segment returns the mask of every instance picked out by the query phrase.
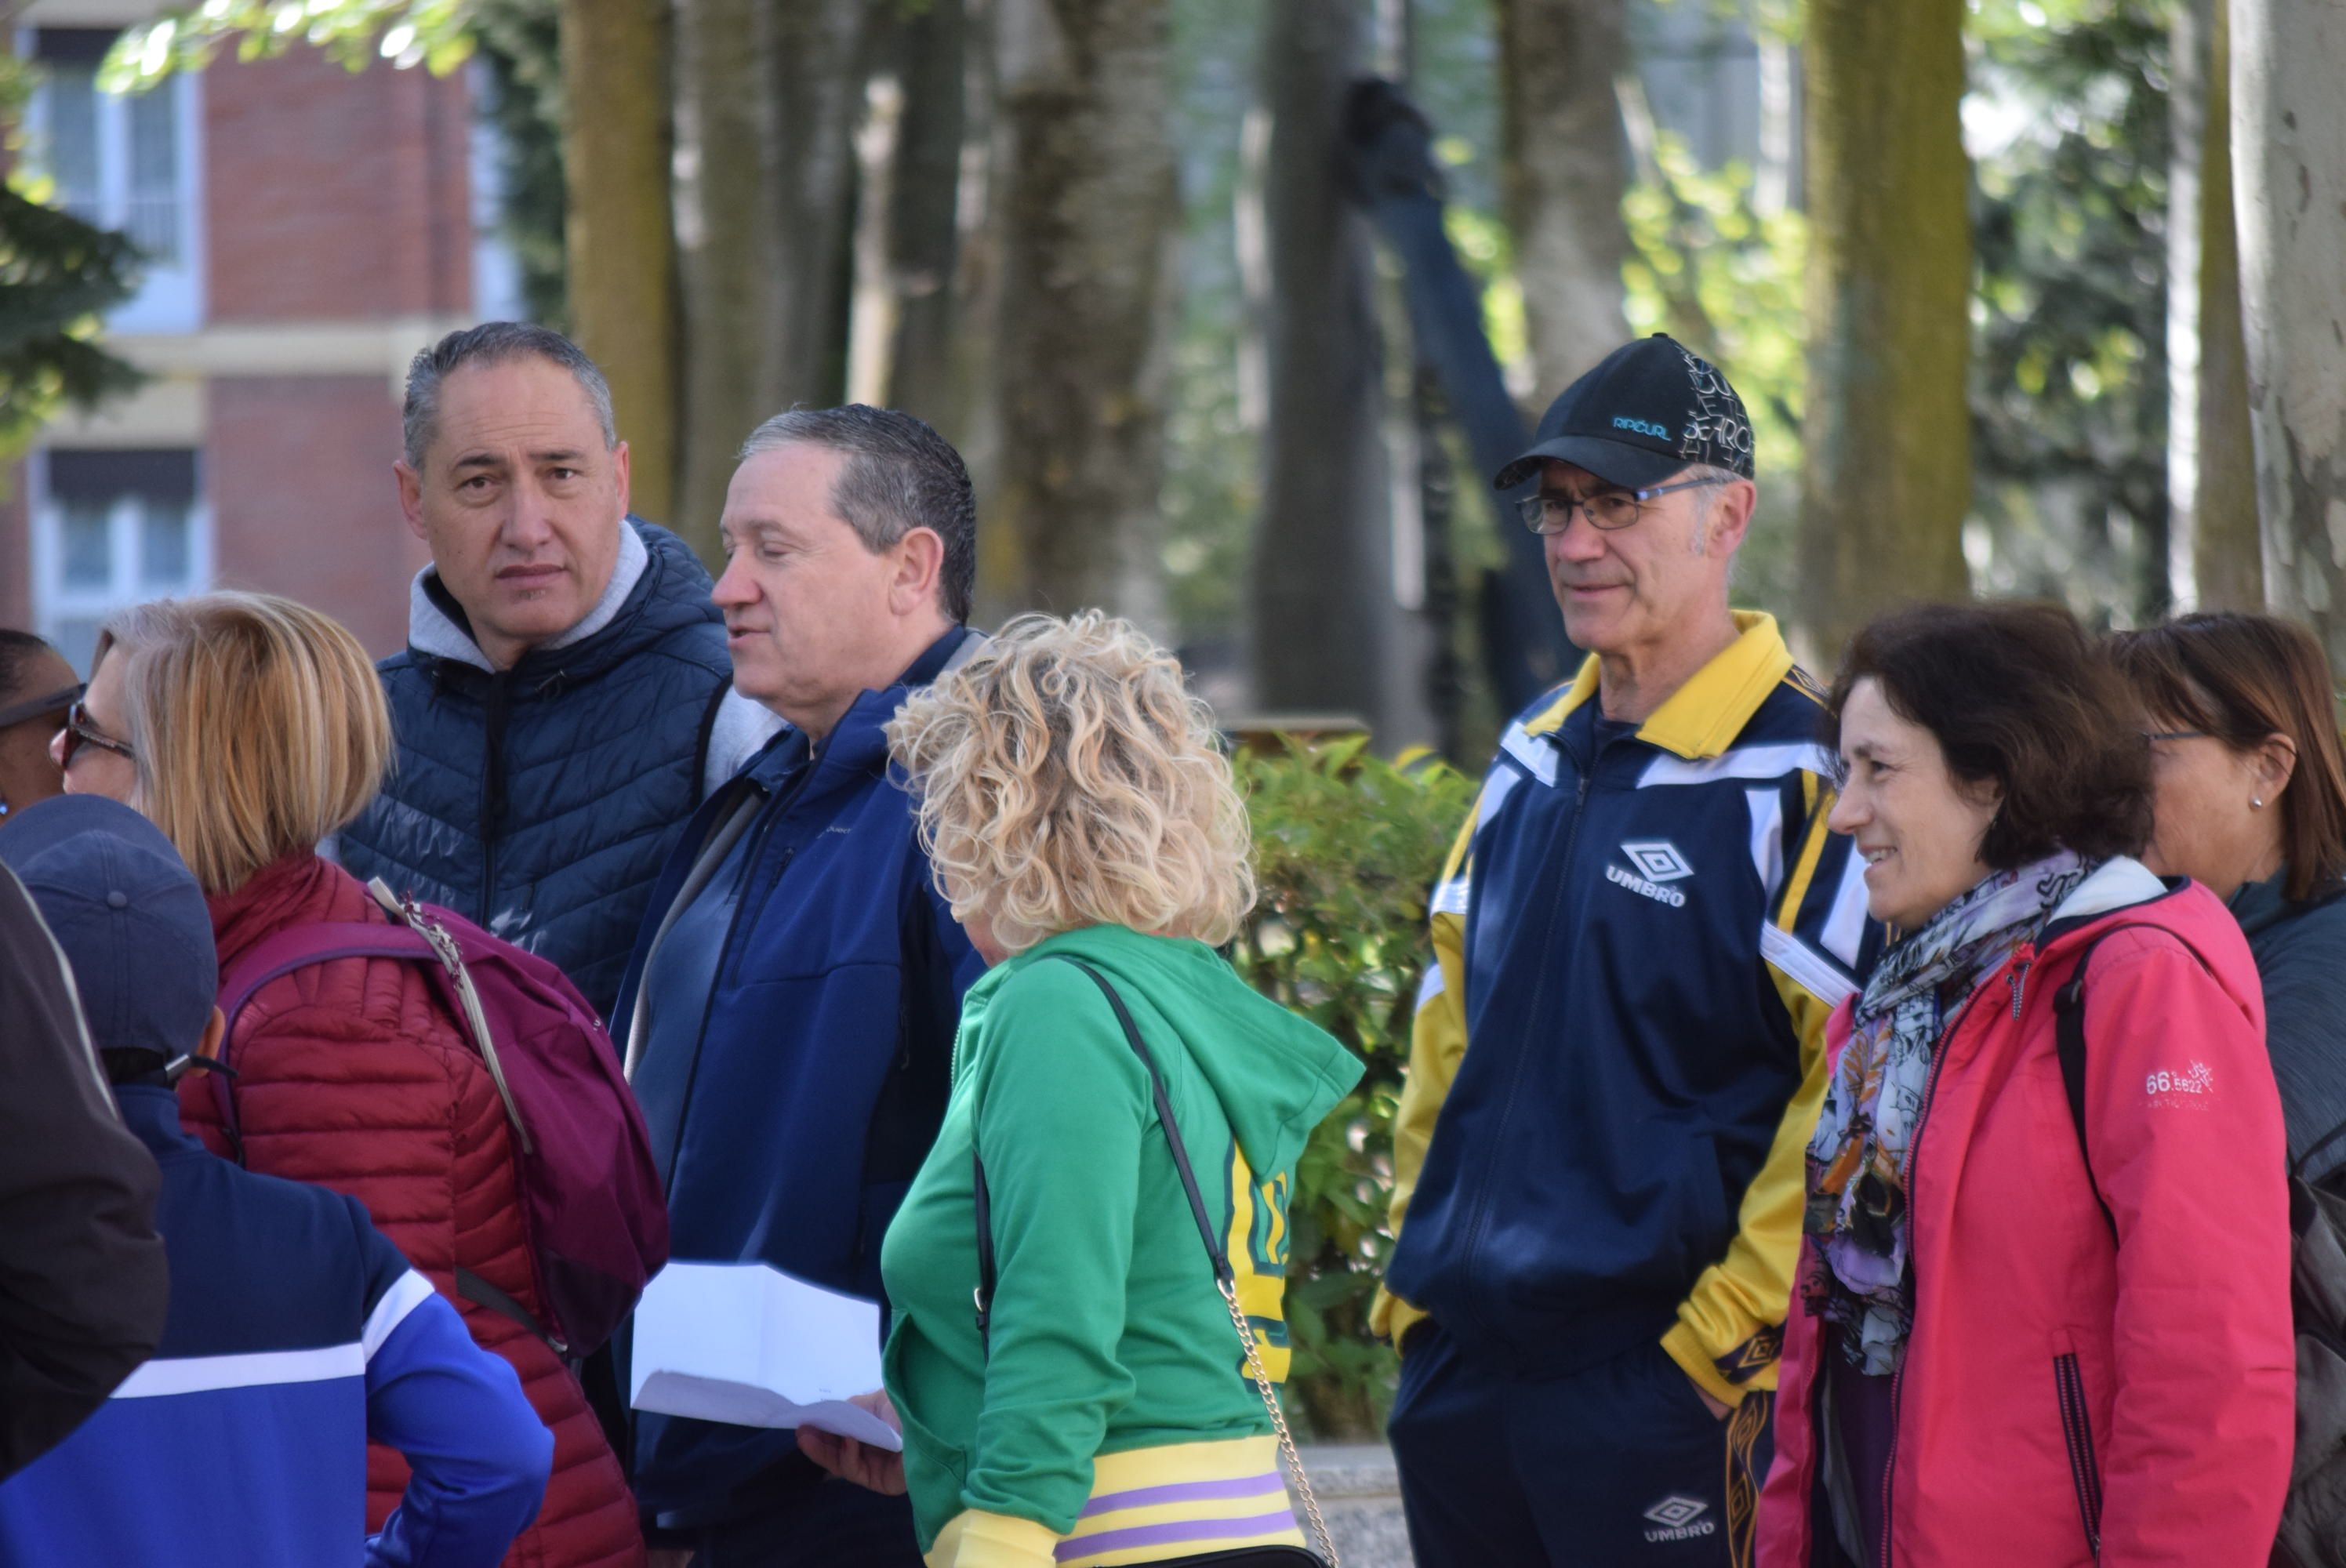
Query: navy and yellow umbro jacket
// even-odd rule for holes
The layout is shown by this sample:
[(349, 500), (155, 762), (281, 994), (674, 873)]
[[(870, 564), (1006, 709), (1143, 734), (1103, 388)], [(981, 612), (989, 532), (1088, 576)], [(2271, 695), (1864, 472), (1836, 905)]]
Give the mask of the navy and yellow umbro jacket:
[(1865, 913), (1861, 862), (1847, 838), (1829, 833), (1830, 759), (1816, 738), (1821, 702), (1768, 616), (1738, 613), (1739, 637), (1634, 730), (1599, 725), (1596, 660), (1509, 727), (1431, 903), (1436, 958), (1421, 988), (1409, 1077), (1395, 1123), (1394, 1252), (1374, 1321), (1396, 1338), (1428, 1313), (1465, 1349), (1529, 1376), (1562, 1375), (1657, 1339), (1700, 1386), (1731, 1405), (1749, 1388), (1771, 1388), (1799, 1240), (1805, 1148), (1822, 1094), (1824, 1020), (1869, 968), (1882, 938)]

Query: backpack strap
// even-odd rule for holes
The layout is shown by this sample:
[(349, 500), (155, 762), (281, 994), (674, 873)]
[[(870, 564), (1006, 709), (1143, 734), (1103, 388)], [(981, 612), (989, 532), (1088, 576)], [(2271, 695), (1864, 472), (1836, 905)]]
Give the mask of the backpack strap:
[[(509, 1085), (479, 997), (457, 942), (423, 907), (397, 896), (378, 877), (366, 887), (392, 922), (321, 922), (282, 930), (262, 942), (232, 970), (222, 984), (220, 1007), (225, 1019), (222, 1059), (225, 1063), (235, 1021), (260, 986), (299, 967), (342, 957), (382, 957), (421, 963), (443, 983), (443, 994), (486, 1066), (524, 1156), (536, 1151)], [(239, 1165), (243, 1163), (240, 1127), (225, 1082), (235, 1074), (215, 1074), (216, 1093)]]
[(458, 1266), (454, 1272), (458, 1294), (463, 1298), (516, 1323), (554, 1351), (558, 1358), (569, 1359), (571, 1348), (563, 1340), (550, 1332), (520, 1300), (468, 1268)]
[[(368, 891), (392, 917), (393, 924), (366, 921), (318, 922), (285, 928), (267, 938), (238, 962), (222, 982), (219, 1007), (225, 1018), (220, 1063), (230, 1070), (212, 1074), (211, 1084), (235, 1162), (242, 1167), (247, 1162), (231, 1080), (236, 1074), (230, 1062), (237, 1019), (261, 987), (300, 968), (343, 958), (384, 958), (423, 964), (429, 972), (452, 975), (451, 992), (460, 1022), (481, 1052), (525, 1152), (532, 1147), (507, 1085), (477, 999), (453, 938), (414, 905), (402, 903), (379, 878), (368, 883)], [(564, 1357), (569, 1349), (515, 1298), (467, 1268), (456, 1269), (457, 1290), (464, 1298), (512, 1319)]]
[(2112, 925), (2095, 934), (2084, 946), (2070, 974), (2055, 993), (2055, 1050), (2068, 1106), (2090, 1186), (2115, 1242), (2118, 1233), (2113, 1213), (2099, 1186), (2092, 1166), (2086, 1115), (2086, 1044), (2085, 1028), (2085, 981), (2090, 958), (2103, 942), (2120, 932), (2137, 929), (2159, 931), (2180, 943), (2212, 974), (2205, 957), (2167, 926), (2147, 921), (2129, 921)]
[[(435, 957), (428, 941), (406, 926), (350, 921), (312, 923), (281, 929), (244, 954), (222, 979), (219, 1005), (225, 1020), (220, 1061), (231, 1068), (238, 1018), (261, 987), (298, 969), (344, 957), (378, 957), (428, 962)], [(211, 1074), (211, 1084), (236, 1163), (245, 1165), (243, 1142), (230, 1072)]]
[(2305, 1169), (2316, 1156), (2346, 1135), (2346, 1123), (2341, 1123), (2316, 1139), (2291, 1165), (2290, 1174), (2294, 1177), (2302, 1177)]

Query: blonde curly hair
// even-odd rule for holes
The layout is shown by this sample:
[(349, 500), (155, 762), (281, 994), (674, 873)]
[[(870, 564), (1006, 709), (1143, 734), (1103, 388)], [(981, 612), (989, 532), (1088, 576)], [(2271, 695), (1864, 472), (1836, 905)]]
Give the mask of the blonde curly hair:
[(965, 665), (909, 698), (887, 728), (892, 757), (919, 795), (919, 838), (957, 920), (982, 917), (1002, 950), (1015, 953), (1056, 932), (1103, 923), (1222, 944), (1232, 938), (1255, 901), (1249, 822), (1207, 708), (1188, 693), (1178, 662), (1129, 623), (1092, 611), (1066, 619), (1028, 614), (1008, 624)]

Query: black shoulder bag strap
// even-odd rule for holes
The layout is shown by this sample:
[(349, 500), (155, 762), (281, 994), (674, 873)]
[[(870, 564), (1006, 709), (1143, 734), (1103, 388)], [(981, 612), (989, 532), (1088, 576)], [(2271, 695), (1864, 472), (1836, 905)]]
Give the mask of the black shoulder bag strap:
[[(2127, 930), (2142, 929), (2159, 931), (2181, 942), (2169, 928), (2143, 921), (2116, 924), (2096, 934), (2083, 948), (2068, 978), (2055, 994), (2056, 1054), (2071, 1117), (2086, 1165), (2088, 1180), (2115, 1242), (2117, 1233), (2114, 1215), (2102, 1194), (2093, 1170), (2086, 1127), (2085, 1079), (2086, 1060), (2084, 1006), (2086, 969), (2095, 950), (2109, 937)], [(2206, 958), (2184, 942), (2185, 948), (2208, 969)]]
[[(1082, 971), (1097, 986), (1111, 1007), (1127, 1042), (1148, 1074), (1153, 1103), (1177, 1171), (1209, 1260), (1217, 1287), (1229, 1310), (1245, 1352), (1246, 1364), (1262, 1399), (1327, 1568), (1340, 1568), (1339, 1559), (1280, 1408), (1261, 1362), (1255, 1334), (1235, 1296), (1234, 1272), (1208, 1210), (1171, 1107), (1165, 1081), (1129, 1011), (1110, 982), (1088, 963), (1067, 953), (1053, 954)], [(973, 1201), (980, 1280), (974, 1291), (975, 1320), (983, 1346), (990, 1352), (990, 1308), (997, 1278), (987, 1184), (977, 1145), (974, 1115), (972, 1118)]]

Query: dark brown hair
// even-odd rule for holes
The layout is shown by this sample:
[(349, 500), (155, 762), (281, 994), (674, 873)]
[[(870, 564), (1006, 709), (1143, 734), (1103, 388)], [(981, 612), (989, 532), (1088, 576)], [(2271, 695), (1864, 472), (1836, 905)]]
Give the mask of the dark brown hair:
[(2037, 604), (1927, 605), (1890, 614), (1863, 627), (1851, 641), (1831, 691), (1821, 735), (1827, 747), (1839, 750), (1840, 717), (1857, 681), (1874, 677), (1892, 711), (1933, 732), (1955, 779), (1971, 785), (1994, 781), (2004, 797), (1981, 843), (1980, 860), (1994, 870), (2013, 870), (2065, 848), (2089, 860), (2138, 852), (2148, 838), (2152, 820), (2149, 759), (2139, 708), (2125, 678), (2065, 609)]
[(2287, 737), (2296, 748), (2296, 767), (2279, 803), (2289, 899), (2303, 900), (2346, 879), (2346, 748), (2341, 748), (2331, 673), (2319, 641), (2302, 626), (2270, 616), (2229, 613), (2196, 615), (2111, 638), (2115, 657), (2145, 708), (2163, 725), (2203, 731), (2238, 753), (2252, 752), (2276, 733)]

